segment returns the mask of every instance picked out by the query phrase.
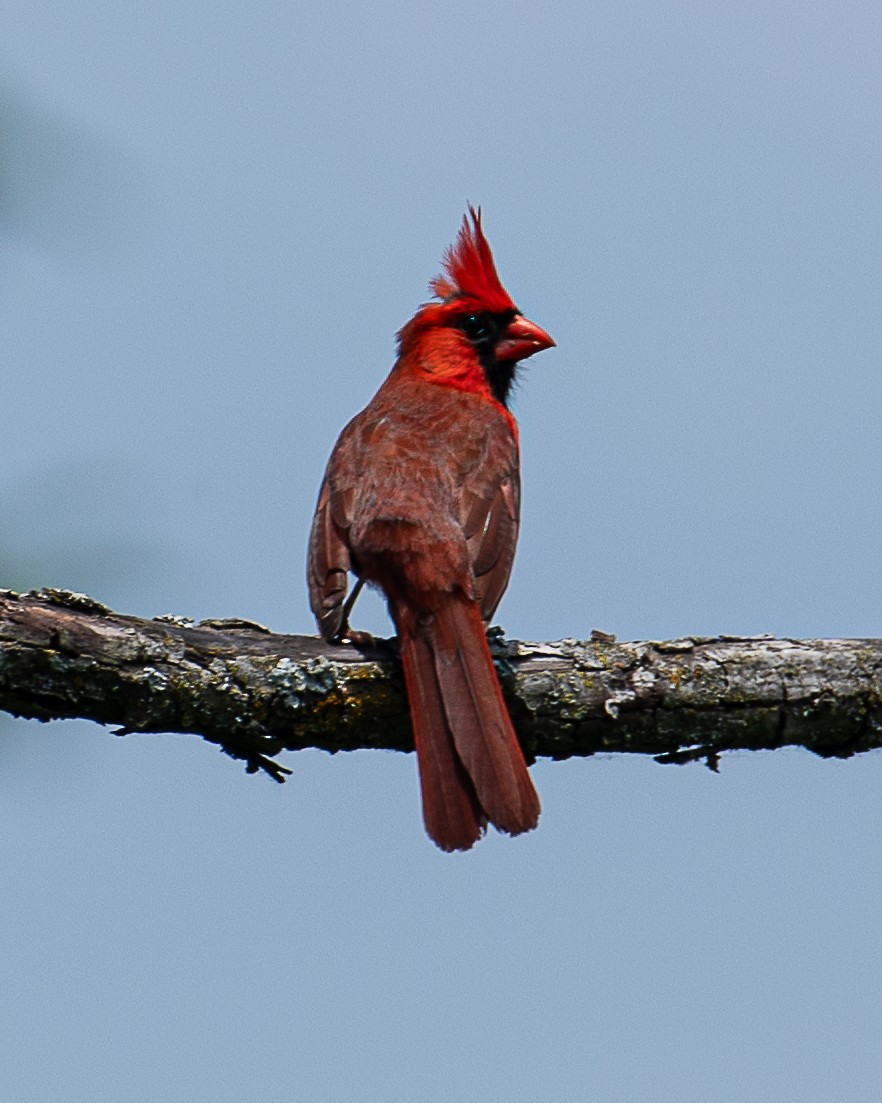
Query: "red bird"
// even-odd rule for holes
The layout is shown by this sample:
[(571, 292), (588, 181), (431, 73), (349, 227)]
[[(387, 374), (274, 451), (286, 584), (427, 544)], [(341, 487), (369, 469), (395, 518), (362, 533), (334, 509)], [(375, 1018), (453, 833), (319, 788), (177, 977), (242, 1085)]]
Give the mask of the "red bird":
[[(555, 344), (549, 335), (521, 314), (499, 280), (478, 212), (470, 207), (456, 241), (443, 257), (446, 276), (432, 280), (431, 289), (441, 302), (424, 304), (398, 334), (399, 356), (390, 374), (366, 408), (345, 427), (333, 450), (321, 489), (310, 538), (308, 575), (311, 604), (321, 635), (329, 641), (346, 637), (352, 600), (365, 582), (382, 589), (398, 634), (420, 773), (424, 821), (429, 836), (445, 851), (470, 849), (489, 823), (512, 836), (536, 827), (541, 809), (499, 687), (484, 629), (508, 584), (519, 526), (519, 451), (517, 426), (507, 404), (518, 362)], [(348, 570), (359, 577), (351, 599), (345, 603)]]

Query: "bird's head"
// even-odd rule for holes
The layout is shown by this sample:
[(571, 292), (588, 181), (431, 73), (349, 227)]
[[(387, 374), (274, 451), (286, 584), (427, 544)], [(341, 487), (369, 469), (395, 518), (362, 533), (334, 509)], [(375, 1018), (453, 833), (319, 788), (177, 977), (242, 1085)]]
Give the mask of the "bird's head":
[(401, 357), (420, 356), (438, 381), (468, 389), (487, 389), (499, 403), (506, 404), (518, 362), (556, 343), (543, 329), (523, 316), (500, 281), (489, 245), (482, 230), (480, 210), (470, 206), (455, 243), (446, 252), (443, 259), (445, 274), (432, 280), (429, 288), (440, 301), (424, 304), (398, 334)]

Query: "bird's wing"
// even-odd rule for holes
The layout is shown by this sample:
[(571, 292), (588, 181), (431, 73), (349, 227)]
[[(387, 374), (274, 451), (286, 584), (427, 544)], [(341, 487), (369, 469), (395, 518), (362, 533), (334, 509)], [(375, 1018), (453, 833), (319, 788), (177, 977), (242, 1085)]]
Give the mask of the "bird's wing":
[(507, 586), (513, 562), (518, 535), (520, 511), (520, 484), (518, 448), (506, 424), (501, 423), (488, 433), (482, 456), (463, 481), (459, 497), (459, 515), (467, 542), (475, 580), (476, 598), (484, 621), (490, 620)]
[(350, 553), (346, 541), (346, 524), (341, 525), (336, 517), (330, 485), (326, 475), (322, 484), (310, 535), (307, 573), (311, 607), (321, 634), (326, 640), (333, 640), (342, 626), (344, 601), (348, 587), (347, 574), (351, 565)]

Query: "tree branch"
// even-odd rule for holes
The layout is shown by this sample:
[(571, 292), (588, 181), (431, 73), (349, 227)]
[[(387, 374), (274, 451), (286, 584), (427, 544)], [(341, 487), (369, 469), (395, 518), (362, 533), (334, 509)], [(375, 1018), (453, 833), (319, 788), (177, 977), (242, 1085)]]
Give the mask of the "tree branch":
[[(0, 710), (36, 719), (83, 718), (118, 726), (116, 734), (171, 732), (196, 734), (281, 782), (289, 771), (274, 760), (281, 751), (315, 747), (332, 751), (365, 748), (413, 749), (406, 700), (393, 641), (378, 641), (373, 647), (331, 646), (314, 637), (276, 635), (259, 625), (237, 620), (192, 622), (175, 616), (148, 620), (117, 614), (89, 597), (55, 589), (21, 594), (0, 590)], [(611, 751), (650, 754), (663, 763), (703, 759), (714, 769), (722, 751), (800, 745), (820, 755), (842, 757), (882, 746), (882, 640), (804, 640), (724, 637), (624, 643), (596, 632), (588, 642), (565, 640), (550, 644), (507, 641), (494, 628), (490, 641), (514, 723), (528, 755), (559, 759)]]

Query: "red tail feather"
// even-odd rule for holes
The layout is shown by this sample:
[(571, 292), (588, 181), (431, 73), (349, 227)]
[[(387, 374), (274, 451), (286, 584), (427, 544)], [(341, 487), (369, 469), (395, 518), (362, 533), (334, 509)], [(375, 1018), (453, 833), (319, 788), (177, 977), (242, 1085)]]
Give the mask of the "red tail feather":
[(398, 614), (402, 656), (420, 770), (424, 818), (428, 833), (443, 850), (469, 849), (480, 836), (487, 822), (510, 835), (520, 834), (537, 826), (540, 806), (502, 696), (477, 605), (463, 595), (450, 595), (432, 616), (417, 627), (403, 611)]

